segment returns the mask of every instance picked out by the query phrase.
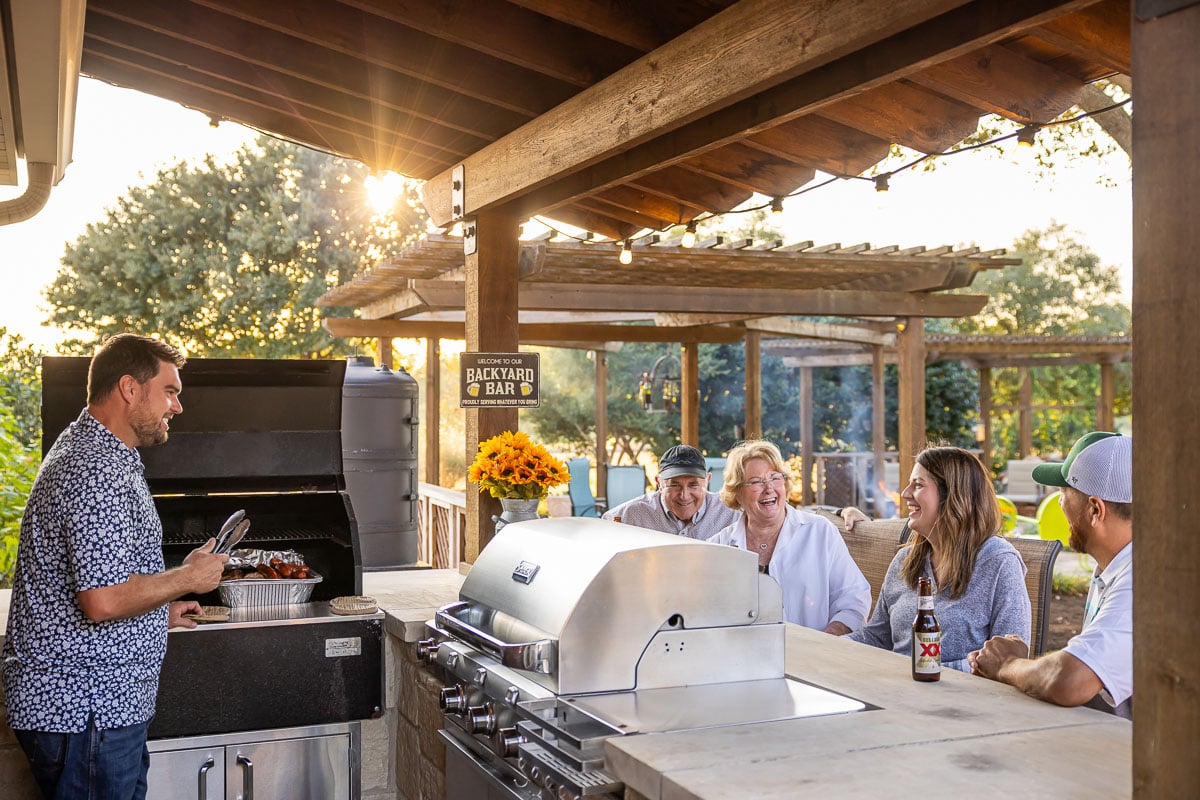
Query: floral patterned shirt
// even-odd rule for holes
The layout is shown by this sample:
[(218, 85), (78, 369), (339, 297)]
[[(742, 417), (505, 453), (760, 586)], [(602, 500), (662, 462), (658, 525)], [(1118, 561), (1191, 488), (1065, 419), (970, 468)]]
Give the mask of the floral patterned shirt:
[(108, 729), (146, 722), (153, 716), (160, 670), (166, 648), (168, 613), (166, 605), (134, 618), (97, 623), (88, 619), (76, 600), (77, 592), (126, 582), (131, 574), (153, 574), (163, 571), (162, 526), (146, 481), (141, 457), (85, 410), (57, 439), (40, 468), (23, 516), (6, 639), (0, 653), (9, 724), (13, 729), (55, 732), (82, 732), (91, 713), (98, 728)]

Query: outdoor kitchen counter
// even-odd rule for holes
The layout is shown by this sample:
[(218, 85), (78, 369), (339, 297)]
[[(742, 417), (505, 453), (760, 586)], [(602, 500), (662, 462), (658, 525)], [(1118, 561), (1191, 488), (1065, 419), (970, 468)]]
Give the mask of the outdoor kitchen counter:
[(611, 738), (605, 745), (609, 767), (627, 786), (650, 800), (789, 799), (801, 796), (832, 798), (951, 796), (1125, 797), (1131, 794), (1131, 724), (1111, 715), (1083, 708), (1065, 709), (1030, 698), (1005, 685), (948, 670), (939, 683), (917, 683), (911, 679), (910, 658), (789, 624), (787, 638), (787, 674), (858, 699), (880, 709), (850, 714), (675, 733)]
[(442, 606), (457, 600), (465, 576), (457, 570), (445, 569), (418, 569), (381, 572), (368, 572), (363, 574), (363, 593), (376, 599), (379, 609), (385, 613), (385, 631), (403, 642), (413, 643), (424, 636), (424, 623), (433, 618), (435, 611)]

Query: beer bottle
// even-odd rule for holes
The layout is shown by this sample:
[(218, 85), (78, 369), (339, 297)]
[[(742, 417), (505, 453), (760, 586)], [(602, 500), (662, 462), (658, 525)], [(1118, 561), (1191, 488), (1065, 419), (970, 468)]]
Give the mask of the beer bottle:
[(931, 578), (920, 577), (919, 582), (918, 610), (912, 628), (912, 678), (917, 681), (928, 682), (939, 681), (941, 672), (940, 642), (941, 632), (934, 612), (933, 591), (933, 582)]

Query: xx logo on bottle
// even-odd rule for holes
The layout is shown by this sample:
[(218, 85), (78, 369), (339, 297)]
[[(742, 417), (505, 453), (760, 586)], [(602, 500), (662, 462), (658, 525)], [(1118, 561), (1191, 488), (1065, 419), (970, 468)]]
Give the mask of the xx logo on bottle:
[(920, 642), (921, 652), (919, 657), (924, 658), (936, 658), (940, 657), (940, 642), (934, 642), (929, 643)]

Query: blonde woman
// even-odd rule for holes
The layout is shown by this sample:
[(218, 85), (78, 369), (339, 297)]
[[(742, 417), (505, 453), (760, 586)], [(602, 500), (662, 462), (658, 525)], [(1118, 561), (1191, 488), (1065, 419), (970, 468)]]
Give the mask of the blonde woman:
[(935, 609), (942, 633), (941, 648), (943, 666), (969, 672), (967, 654), (980, 648), (992, 636), (1014, 635), (1030, 642), (1031, 608), (1024, 580), (1026, 569), (1018, 552), (996, 533), (1001, 529), (1001, 515), (990, 479), (975, 455), (956, 447), (932, 447), (918, 455), (909, 482), (901, 494), (909, 509), (909, 529), (915, 534), (910, 545), (900, 550), (890, 565), (869, 623), (848, 638), (906, 655), (911, 649), (911, 628), (917, 607), (917, 578), (933, 577), (935, 586)]
[(758, 554), (760, 571), (768, 573), (783, 589), (784, 617), (787, 621), (837, 635), (846, 634), (862, 626), (870, 607), (870, 586), (849, 554), (839, 531), (824, 518), (790, 507), (787, 500), (791, 482), (778, 447), (769, 442), (760, 440), (741, 443), (728, 454), (721, 499), (730, 508), (743, 511), (742, 517), (707, 541), (739, 547)]

